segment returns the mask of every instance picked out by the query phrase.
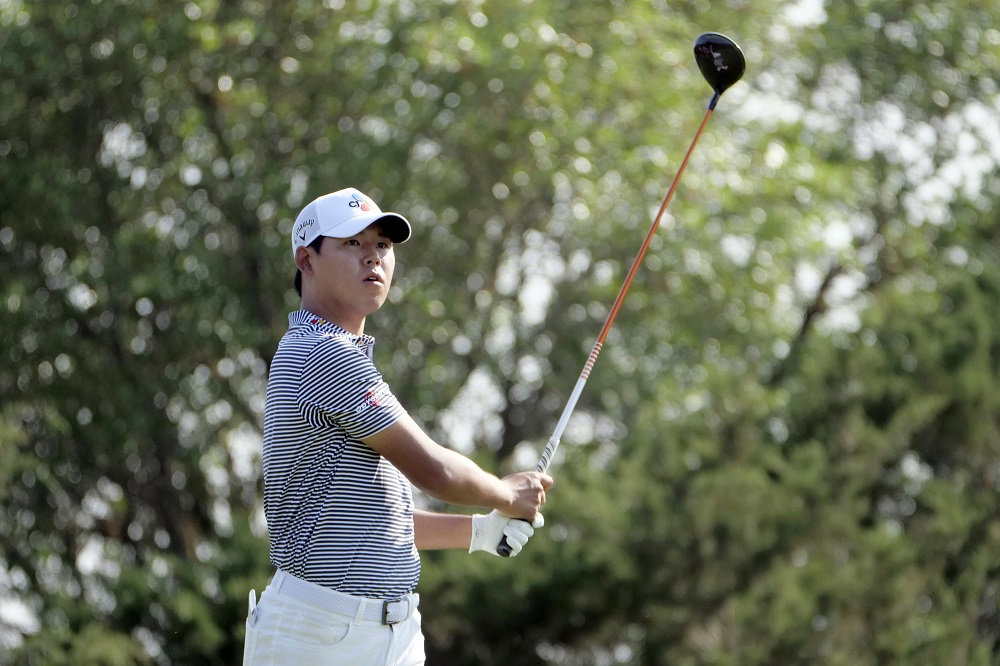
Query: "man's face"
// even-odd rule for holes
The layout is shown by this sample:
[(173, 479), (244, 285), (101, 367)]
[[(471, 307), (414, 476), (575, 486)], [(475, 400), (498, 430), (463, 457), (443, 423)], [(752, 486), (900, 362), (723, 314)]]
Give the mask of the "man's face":
[(387, 298), (393, 275), (395, 262), (392, 243), (379, 223), (375, 223), (351, 238), (324, 238), (320, 253), (308, 248), (311, 270), (307, 275), (304, 271), (304, 279), (310, 279), (315, 296), (328, 312), (337, 313), (338, 324), (350, 330), (351, 325), (379, 309)]

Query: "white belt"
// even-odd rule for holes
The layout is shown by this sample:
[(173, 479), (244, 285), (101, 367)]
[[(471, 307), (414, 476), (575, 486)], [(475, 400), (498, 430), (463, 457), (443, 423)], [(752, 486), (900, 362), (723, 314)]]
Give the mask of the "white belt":
[(393, 625), (408, 619), (419, 604), (419, 594), (413, 593), (392, 599), (372, 599), (345, 594), (298, 578), (279, 569), (271, 581), (274, 592), (337, 614), (359, 619), (379, 622), (385, 625)]

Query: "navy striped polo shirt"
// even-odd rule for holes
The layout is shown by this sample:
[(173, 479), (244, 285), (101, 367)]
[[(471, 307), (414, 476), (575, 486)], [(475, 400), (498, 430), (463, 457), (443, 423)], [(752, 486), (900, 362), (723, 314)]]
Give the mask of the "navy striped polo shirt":
[(415, 590), (421, 564), (414, 543), (412, 515), (414, 506), (410, 482), (390, 463), (360, 440), (393, 425), (405, 413), (372, 361), (374, 338), (368, 335), (357, 336), (302, 309), (289, 315), (289, 329), (282, 339), (271, 364), (266, 393), (263, 450), (265, 512), (269, 533), (271, 563), (289, 574), (344, 593), (374, 598), (393, 598)]

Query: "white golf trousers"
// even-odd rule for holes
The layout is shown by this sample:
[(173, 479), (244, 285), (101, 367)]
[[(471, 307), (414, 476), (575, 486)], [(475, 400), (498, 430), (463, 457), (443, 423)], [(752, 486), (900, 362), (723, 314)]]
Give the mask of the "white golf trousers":
[(243, 666), (419, 666), (425, 664), (424, 643), (418, 610), (419, 596), (414, 594), (389, 603), (345, 595), (297, 578), (279, 570), (262, 594), (258, 604), (252, 590), (246, 628)]

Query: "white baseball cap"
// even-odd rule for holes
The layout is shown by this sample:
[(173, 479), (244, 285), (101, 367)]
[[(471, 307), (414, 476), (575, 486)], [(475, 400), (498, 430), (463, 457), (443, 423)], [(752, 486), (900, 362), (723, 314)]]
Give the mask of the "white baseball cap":
[(293, 257), (298, 247), (307, 246), (320, 236), (339, 238), (346, 238), (356, 235), (375, 222), (385, 222), (385, 229), (393, 243), (403, 243), (411, 236), (411, 226), (407, 219), (398, 214), (389, 212), (383, 213), (373, 200), (354, 188), (346, 188), (320, 197), (312, 201), (304, 207), (297, 217), (291, 235)]

